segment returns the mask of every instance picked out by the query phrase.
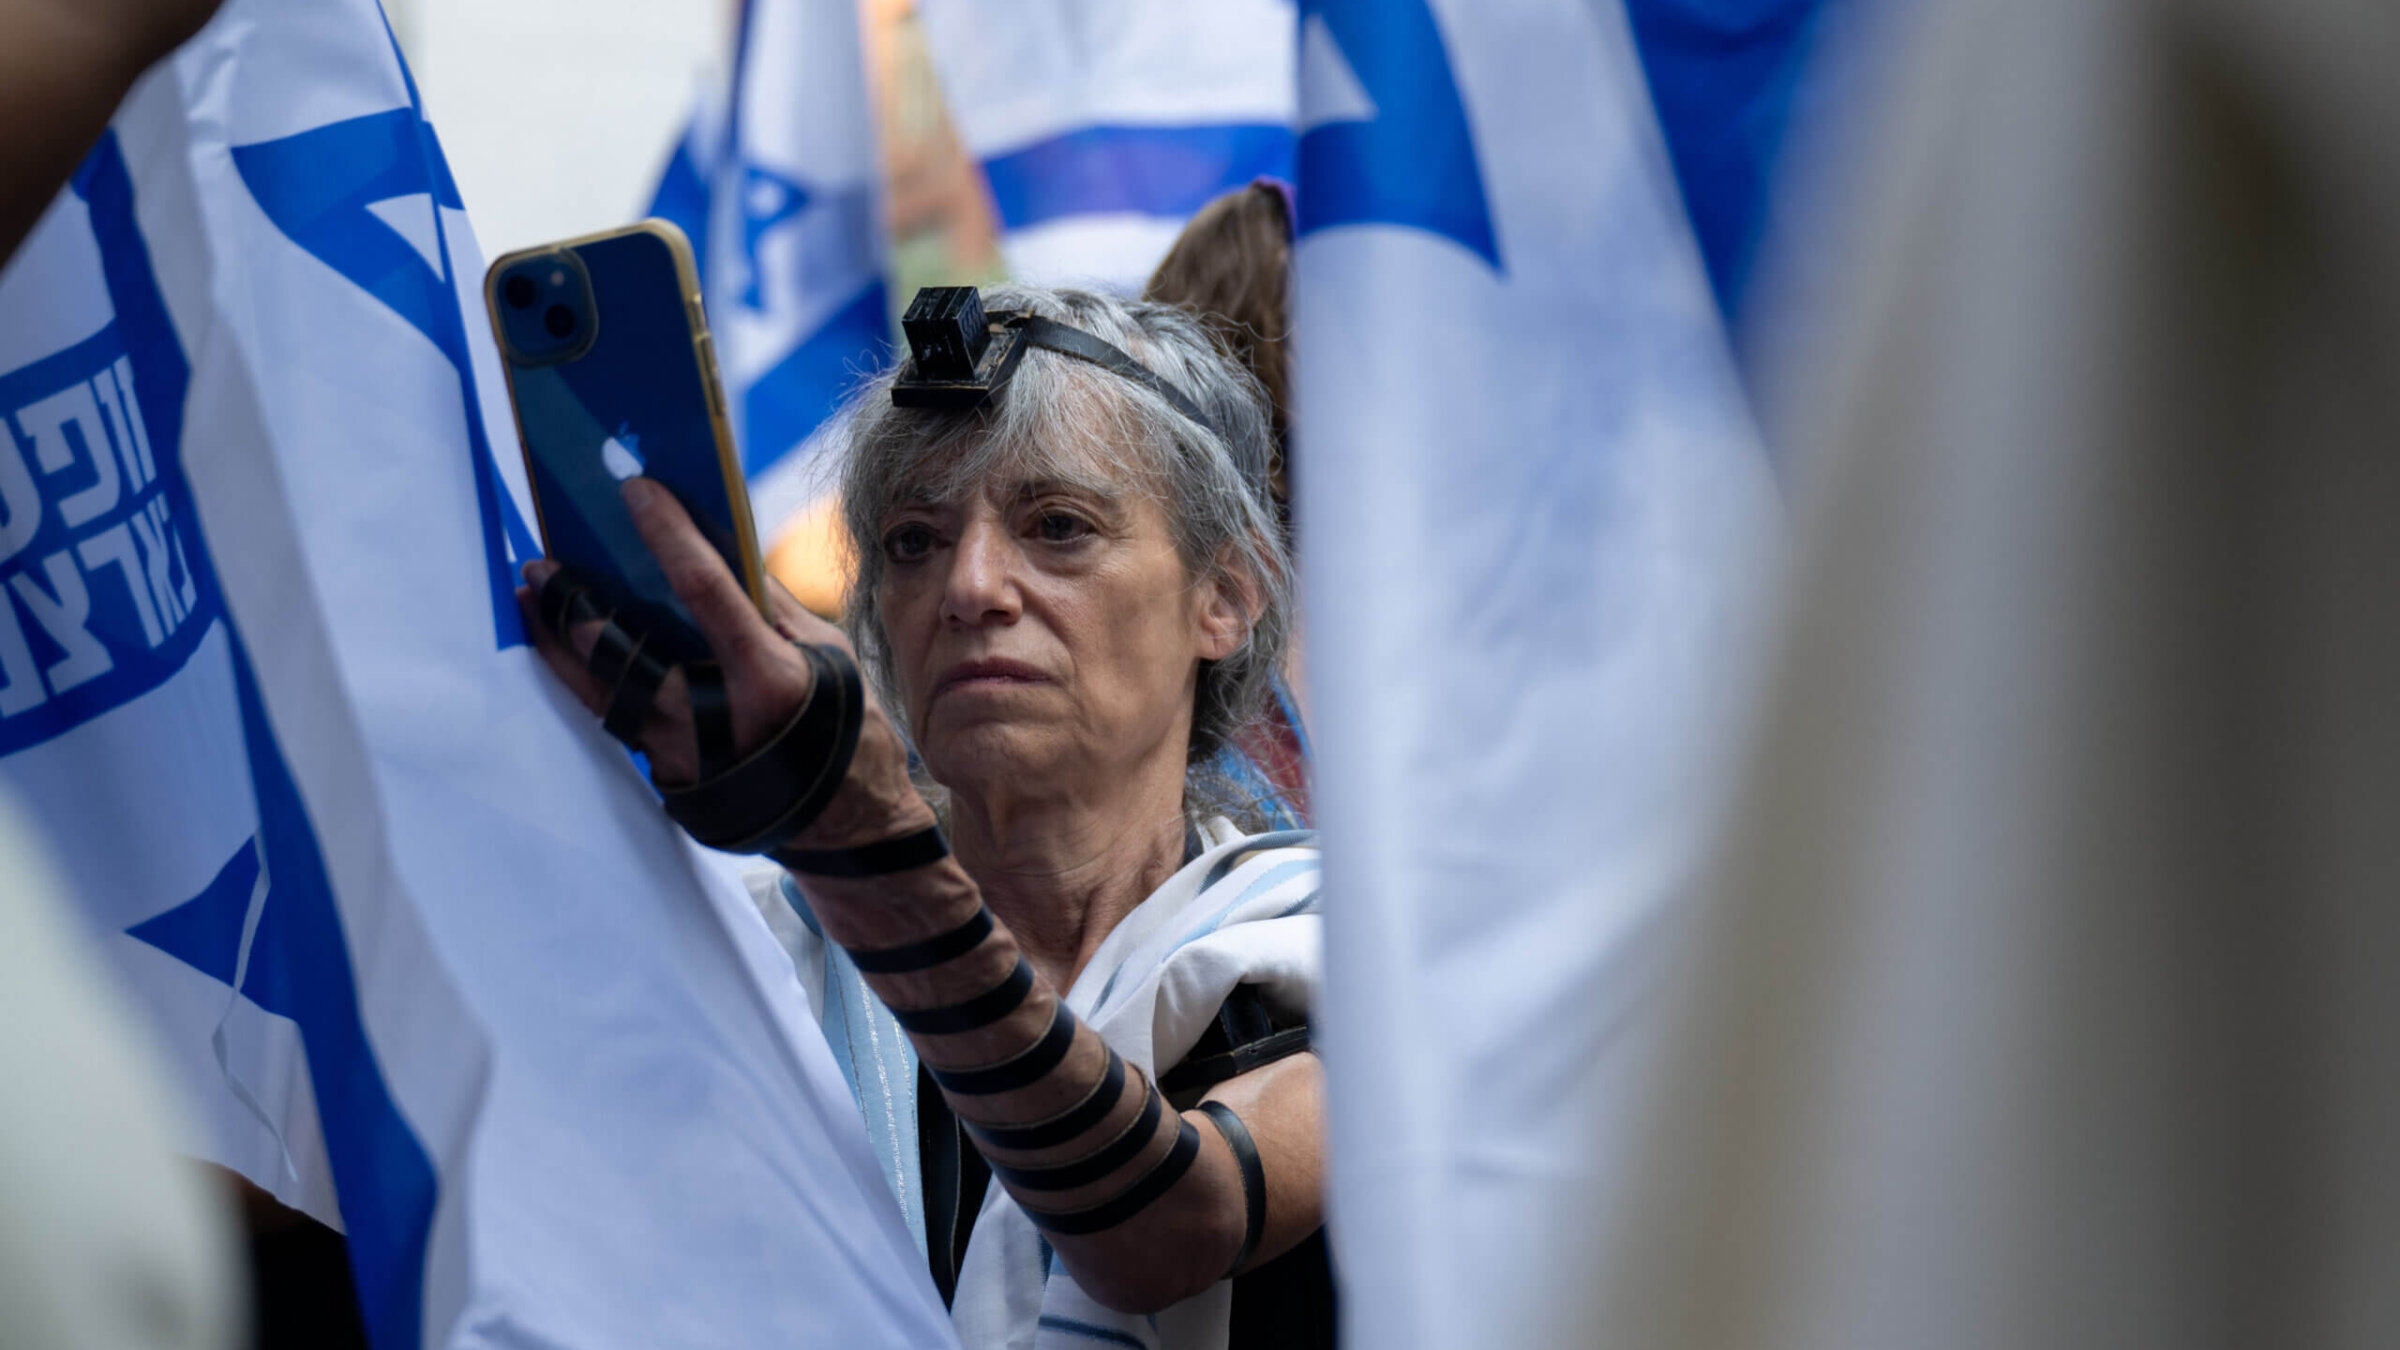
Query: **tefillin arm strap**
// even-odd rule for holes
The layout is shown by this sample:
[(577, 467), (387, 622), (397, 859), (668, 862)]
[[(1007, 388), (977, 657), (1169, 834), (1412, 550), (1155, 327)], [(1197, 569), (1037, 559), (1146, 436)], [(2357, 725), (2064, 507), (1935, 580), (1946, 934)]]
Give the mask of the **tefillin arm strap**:
[[(1081, 1024), (1054, 991), (1038, 993), (1030, 964), (985, 908), (946, 931), (895, 947), (847, 949), (855, 964), (918, 1044), (922, 1064), (954, 1115), (1033, 1224), (1052, 1235), (1079, 1236), (1099, 1233), (1128, 1222), (1172, 1190), (1195, 1163), (1200, 1148), (1197, 1129), (1170, 1105), (1151, 1078), (1107, 1049), (1096, 1081), (1051, 1115), (1035, 1120), (993, 1120), (1007, 1109), (1002, 1100), (1065, 1073)], [(1036, 996), (1051, 999), (1046, 1019), (998, 1058), (965, 1067), (939, 1067), (927, 1040), (980, 1031), (1006, 1020)], [(924, 1008), (892, 998), (903, 991), (913, 997), (930, 991), (951, 1001)], [(882, 982), (901, 974), (914, 978), (899, 988)]]
[[(849, 653), (830, 644), (796, 644), (811, 668), (810, 695), (785, 726), (747, 756), (735, 758), (731, 713), (721, 671), (713, 661), (669, 666), (650, 653), (648, 641), (597, 605), (588, 586), (563, 567), (546, 582), (537, 600), (540, 618), (563, 638), (574, 625), (602, 622), (586, 667), (607, 691), (604, 728), (629, 745), (637, 744), (658, 690), (676, 668), (684, 672), (699, 750), (700, 778), (688, 786), (659, 785), (667, 814), (707, 848), (758, 854), (776, 849), (811, 826), (842, 788), (866, 717), (863, 681)], [(856, 848), (783, 851), (777, 859), (796, 871), (843, 877), (876, 876), (927, 865), (949, 855), (938, 829), (931, 828)]]

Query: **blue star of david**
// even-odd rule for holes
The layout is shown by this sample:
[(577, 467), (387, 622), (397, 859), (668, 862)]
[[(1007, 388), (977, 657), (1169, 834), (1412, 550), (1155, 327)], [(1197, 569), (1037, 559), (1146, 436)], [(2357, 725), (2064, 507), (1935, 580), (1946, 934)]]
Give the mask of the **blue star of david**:
[(1301, 23), (1320, 20), (1376, 108), (1371, 119), (1332, 121), (1305, 131), (1298, 146), (1298, 233), (1303, 236), (1336, 226), (1382, 224), (1421, 229), (1460, 244), (1499, 272), (1502, 262), (1473, 136), (1439, 26), (1425, 0), (1301, 0)]
[[(283, 139), (233, 147), (236, 170), (264, 213), (292, 241), (391, 309), (436, 345), (459, 376), (486, 540), (496, 640), (503, 650), (526, 641), (514, 599), (517, 563), (539, 555), (539, 548), (502, 483), (482, 424), (464, 318), (461, 313), (438, 208), (460, 209), (461, 200), (430, 127), (412, 106), (321, 126)], [(398, 199), (425, 197), (440, 266), (370, 208)]]
[(762, 286), (762, 271), (758, 259), (758, 244), (769, 231), (797, 217), (813, 199), (804, 185), (753, 164), (744, 164), (741, 177), (739, 205), (743, 227), (742, 265), (744, 270), (742, 304), (755, 312), (767, 309)]
[(263, 908), (252, 942), (249, 968), (245, 976), (240, 961), (243, 929), (261, 870), (256, 837), (245, 841), (197, 896), (125, 931), (132, 936), (229, 988), (241, 978), (240, 994), (267, 1012), (293, 1018), (297, 1011), (279, 974), (285, 966), (279, 908), (270, 902)]

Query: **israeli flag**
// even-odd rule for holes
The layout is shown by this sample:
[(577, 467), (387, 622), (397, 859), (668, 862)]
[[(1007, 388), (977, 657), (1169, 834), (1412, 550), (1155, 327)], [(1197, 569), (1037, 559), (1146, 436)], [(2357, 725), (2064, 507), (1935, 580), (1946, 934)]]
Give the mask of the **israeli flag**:
[(1722, 314), (1740, 336), (1758, 318), (1753, 285), (1770, 232), (1796, 129), (1823, 118), (1829, 105), (1849, 94), (1842, 36), (1881, 0), (1625, 0), (1624, 6), (1683, 204)]
[(1140, 290), (1191, 214), (1213, 197), (1262, 175), (1291, 176), (1294, 12), (1289, 0), (919, 0), (920, 20), (954, 123), (988, 179), (1007, 267), (1020, 280), (1045, 285), (1076, 283), (1132, 294)]
[(755, 516), (768, 537), (825, 486), (804, 448), (854, 386), (888, 360), (891, 334), (880, 191), (881, 167), (855, 0), (743, 0), (730, 83), (704, 96), (662, 179), (649, 213), (677, 223), (696, 246), (704, 282), (704, 304), (730, 401)]
[(674, 832), (623, 755), (550, 680), (526, 645), (510, 588), (533, 544), (519, 459), (478, 294), (481, 265), (454, 185), (375, 0), (234, 0), (200, 36), (145, 77), (0, 280), (0, 773), (37, 820), (124, 980), (149, 1007), (205, 1128), (189, 1147), (347, 1233), (366, 1323), (378, 1350), (441, 1346), (943, 1345), (951, 1333), (787, 961), (737, 887)]
[(1776, 553), (1780, 508), (1694, 235), (1686, 220), (1622, 6), (1585, 0), (1303, 0), (1297, 251), (1297, 462), (1327, 896), (1327, 984), (1321, 1012), (1331, 1107), (1331, 1203), (1349, 1345), (1395, 1348), (1579, 1344), (1576, 1297), (1591, 1277), (1586, 1229), (1618, 1180), (1662, 925), (1689, 887), (1759, 598)]

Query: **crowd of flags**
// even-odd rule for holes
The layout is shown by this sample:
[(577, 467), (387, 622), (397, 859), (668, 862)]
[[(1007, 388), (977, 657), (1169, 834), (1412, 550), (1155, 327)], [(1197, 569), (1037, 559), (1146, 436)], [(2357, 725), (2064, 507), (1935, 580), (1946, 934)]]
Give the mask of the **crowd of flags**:
[[(726, 869), (675, 835), (631, 766), (546, 677), (526, 646), (511, 589), (538, 546), (487, 326), (469, 212), (375, 0), (232, 0), (211, 27), (146, 78), (0, 281), (0, 774), (40, 825), (127, 986), (153, 1015), (203, 1127), (188, 1147), (345, 1232), (375, 1345), (940, 1345), (948, 1325), (789, 967)], [(1578, 991), (1641, 988), (1644, 933), (1685, 884), (1701, 765), (1779, 533), (1774, 488), (1730, 350), (1818, 0), (1716, 6), (1696, 0), (920, 0), (936, 74), (993, 198), (1008, 266), (1025, 279), (1137, 289), (1192, 209), (1262, 174), (1297, 179), (1300, 482), (1322, 820), (1334, 893), (1324, 1029), (1336, 1099), (1332, 1203), (1356, 1344), (1546, 1343), (1572, 1253), (1556, 1196), (1602, 1192), (1622, 1002)], [(826, 418), (889, 353), (889, 284), (873, 106), (853, 0), (746, 0), (726, 81), (696, 112), (651, 207), (690, 236), (763, 525), (806, 501)]]

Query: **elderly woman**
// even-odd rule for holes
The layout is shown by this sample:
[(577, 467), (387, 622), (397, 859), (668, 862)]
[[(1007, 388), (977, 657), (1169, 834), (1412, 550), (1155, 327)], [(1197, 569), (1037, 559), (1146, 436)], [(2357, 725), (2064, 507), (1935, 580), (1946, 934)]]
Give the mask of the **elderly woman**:
[[(622, 700), (624, 642), (547, 563), (527, 568), (545, 658), (585, 702), (646, 750), (671, 812), (706, 842), (763, 852), (782, 867), (778, 888), (805, 925), (786, 938), (967, 1346), (1331, 1344), (1321, 1229), (1322, 1077), (1302, 1020), (1316, 965), (1316, 857), (1303, 836), (1243, 834), (1249, 806), (1208, 766), (1262, 704), (1287, 627), (1288, 571), (1265, 482), (1272, 440), (1259, 390), (1183, 311), (1073, 292), (1004, 291), (989, 300), (1027, 350), (1005, 384), (978, 408), (895, 407), (887, 375), (852, 410), (843, 512), (860, 562), (848, 611), (849, 641), (779, 593), (770, 625), (666, 492), (638, 479), (625, 494), (639, 527), (718, 658), (721, 678), (668, 673), (646, 714)], [(929, 783), (911, 781), (911, 745)]]

